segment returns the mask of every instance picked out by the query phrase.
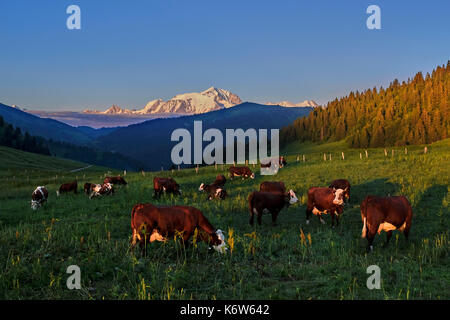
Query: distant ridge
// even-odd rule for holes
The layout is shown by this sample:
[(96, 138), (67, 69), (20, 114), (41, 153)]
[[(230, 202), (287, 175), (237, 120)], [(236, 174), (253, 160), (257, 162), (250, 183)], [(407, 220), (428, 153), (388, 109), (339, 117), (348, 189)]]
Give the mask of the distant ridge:
[(227, 90), (211, 87), (201, 92), (187, 93), (177, 95), (167, 101), (160, 99), (156, 99), (148, 102), (145, 107), (139, 110), (131, 110), (114, 105), (105, 111), (89, 110), (84, 110), (83, 113), (96, 114), (123, 115), (137, 115), (160, 114), (199, 114), (222, 109), (229, 108), (242, 103), (241, 99), (236, 95)]
[(320, 106), (314, 101), (312, 100), (304, 100), (303, 102), (295, 103), (289, 102), (291, 101), (272, 102), (268, 102), (265, 104), (270, 105), (277, 105), (285, 107), (309, 107), (316, 108)]

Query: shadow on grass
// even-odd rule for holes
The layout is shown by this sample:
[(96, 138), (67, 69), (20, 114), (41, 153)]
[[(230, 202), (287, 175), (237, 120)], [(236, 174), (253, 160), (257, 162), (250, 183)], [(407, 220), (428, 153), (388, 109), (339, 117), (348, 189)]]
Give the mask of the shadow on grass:
[(351, 187), (351, 194), (350, 203), (359, 204), (363, 201), (366, 196), (370, 195), (374, 195), (382, 197), (391, 196), (397, 195), (398, 190), (400, 189), (400, 185), (395, 183), (389, 182), (387, 178), (381, 178), (366, 182), (362, 184), (356, 185)]

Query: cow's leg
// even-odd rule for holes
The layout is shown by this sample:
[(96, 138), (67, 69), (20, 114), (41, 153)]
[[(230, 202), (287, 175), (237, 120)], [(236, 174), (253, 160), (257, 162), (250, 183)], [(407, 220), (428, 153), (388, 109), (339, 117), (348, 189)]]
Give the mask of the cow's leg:
[(333, 229), (334, 227), (335, 213), (336, 212), (332, 212), (331, 215), (332, 222), (331, 225)]
[(258, 212), (257, 219), (258, 224), (261, 226), (262, 220), (262, 211), (264, 210), (261, 210), (261, 212)]
[(309, 209), (307, 206), (306, 213), (306, 224), (308, 225), (310, 221), (309, 220), (311, 216), (312, 212), (312, 209)]
[(376, 234), (376, 230), (378, 230), (378, 225), (375, 229), (374, 227), (374, 231), (371, 230), (371, 228), (367, 228), (367, 233), (366, 238), (368, 241), (367, 252), (369, 252), (373, 251), (373, 242)]
[(253, 226), (254, 220), (254, 213), (252, 212), (250, 212), (250, 218), (249, 223), (252, 227)]
[(323, 224), (325, 224), (325, 222), (323, 218), (322, 219), (322, 215), (320, 212), (318, 215), (319, 221)]
[(272, 225), (274, 226), (276, 225), (277, 215), (278, 217), (278, 212), (272, 212)]
[(384, 245), (382, 246), (385, 248), (387, 247), (392, 235), (392, 231), (387, 231), (386, 236), (386, 241)]

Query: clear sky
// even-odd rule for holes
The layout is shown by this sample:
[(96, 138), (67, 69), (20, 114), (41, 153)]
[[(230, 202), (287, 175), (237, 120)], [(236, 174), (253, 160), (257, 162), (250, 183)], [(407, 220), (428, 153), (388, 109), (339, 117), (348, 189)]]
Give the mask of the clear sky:
[[(226, 89), (238, 95), (245, 101), (259, 102), (289, 100), (295, 102), (311, 98), (321, 104), (347, 94), (352, 90), (359, 90), (381, 85), (387, 86), (392, 79), (406, 80), (418, 71), (428, 72), (450, 59), (450, 0), (412, 1), (337, 1), (193, 0), (102, 1), (98, 0), (42, 0), (38, 1), (0, 0), (0, 102), (39, 110), (81, 110), (87, 108), (104, 108), (113, 104), (128, 108), (143, 107), (147, 101), (158, 98), (168, 99), (179, 93), (201, 91), (213, 86)], [(66, 26), (66, 9), (71, 3), (81, 7), (81, 30), (68, 30)], [(370, 30), (366, 28), (367, 6), (375, 4), (381, 8), (381, 30)]]

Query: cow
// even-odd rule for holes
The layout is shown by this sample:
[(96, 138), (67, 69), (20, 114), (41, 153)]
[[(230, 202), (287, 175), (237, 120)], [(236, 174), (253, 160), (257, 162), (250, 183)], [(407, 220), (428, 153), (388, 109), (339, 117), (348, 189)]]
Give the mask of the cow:
[(172, 178), (154, 177), (153, 181), (154, 191), (154, 198), (159, 198), (164, 191), (167, 195), (167, 193), (171, 193), (175, 195), (181, 195), (181, 192), (180, 185), (176, 183), (176, 181)]
[(392, 230), (398, 230), (403, 232), (407, 241), (411, 226), (413, 214), (411, 204), (405, 196), (379, 197), (378, 196), (368, 195), (363, 201), (360, 206), (362, 222), (363, 222), (362, 237), (368, 239), (368, 245), (367, 250), (368, 252), (373, 250), (373, 243), (376, 233), (380, 234), (382, 230), (388, 234), (384, 246), (385, 248), (387, 246), (392, 235)]
[(217, 175), (214, 182), (212, 183), (217, 186), (222, 187), (225, 185), (226, 181), (226, 179), (224, 175), (221, 174)]
[(120, 175), (118, 176), (112, 177), (106, 176), (103, 182), (104, 184), (109, 183), (114, 185), (116, 184), (123, 185), (127, 185), (127, 183), (124, 178), (123, 179)]
[(242, 176), (242, 179), (249, 178), (253, 179), (255, 178), (255, 174), (251, 171), (249, 167), (245, 166), (238, 167), (234, 166), (233, 166), (229, 168), (229, 175), (231, 179), (234, 179), (235, 176)]
[(226, 198), (227, 194), (226, 190), (221, 186), (219, 186), (214, 183), (209, 185), (204, 185), (206, 184), (202, 183), (199, 188), (199, 191), (205, 191), (208, 195), (208, 199), (211, 200), (215, 198), (221, 199), (223, 200)]
[(87, 182), (84, 185), (84, 190), (85, 194), (90, 194), (91, 190), (92, 192), (92, 187), (96, 185), (96, 184), (91, 183)]
[(284, 183), (283, 182), (273, 181), (265, 181), (260, 184), (260, 191), (269, 192), (277, 192), (284, 193), (286, 192), (286, 188)]
[(93, 184), (91, 188), (92, 191), (89, 198), (91, 199), (94, 197), (104, 195), (109, 195), (114, 193), (113, 185), (110, 183), (105, 183), (101, 185), (99, 184)]
[(63, 193), (71, 192), (73, 191), (76, 195), (77, 193), (77, 181), (72, 181), (74, 182), (63, 184), (61, 185), (58, 191), (56, 191), (58, 197), (59, 196)]
[(35, 210), (42, 206), (43, 204), (47, 202), (48, 196), (49, 194), (47, 189), (43, 186), (38, 186), (33, 192), (31, 197), (32, 197), (31, 203), (31, 207), (34, 211)]
[(277, 217), (279, 213), (285, 206), (287, 207), (292, 204), (296, 203), (298, 200), (293, 190), (288, 191), (290, 192), (279, 193), (255, 191), (250, 194), (248, 198), (250, 217), (249, 223), (253, 227), (254, 216), (256, 213), (258, 225), (261, 225), (262, 213), (271, 213), (272, 217), (272, 224), (275, 225)]
[(344, 179), (337, 179), (330, 183), (329, 188), (342, 189), (344, 190), (344, 197), (346, 201), (349, 201), (350, 195), (350, 184), (348, 180)]
[[(275, 163), (275, 169), (282, 168), (287, 165), (287, 162), (283, 155), (278, 158), (278, 163), (275, 161), (277, 161), (276, 158), (273, 159)], [(272, 164), (272, 159), (269, 158), (267, 159), (262, 160), (260, 164), (261, 168), (270, 168)]]
[(198, 231), (198, 239), (214, 246), (216, 250), (225, 245), (224, 237), (221, 230), (216, 230), (206, 218), (200, 210), (191, 206), (155, 206), (149, 203), (137, 204), (132, 208), (131, 217), (131, 223), (132, 235), (131, 244), (133, 249), (139, 241), (141, 249), (146, 242), (163, 241), (167, 241), (168, 238), (173, 238), (178, 235), (181, 235), (181, 240), (185, 247), (189, 246), (189, 239), (194, 235), (196, 228)]
[(343, 206), (344, 202), (343, 199), (344, 189), (338, 189), (322, 187), (311, 187), (308, 191), (308, 198), (306, 212), (306, 224), (309, 224), (309, 220), (312, 212), (313, 213), (318, 216), (321, 223), (324, 224), (325, 222), (322, 218), (322, 213), (326, 214), (330, 213), (332, 217), (332, 227), (334, 227), (334, 220), (336, 215), (336, 225), (339, 226), (339, 220), (340, 216), (343, 212)]

